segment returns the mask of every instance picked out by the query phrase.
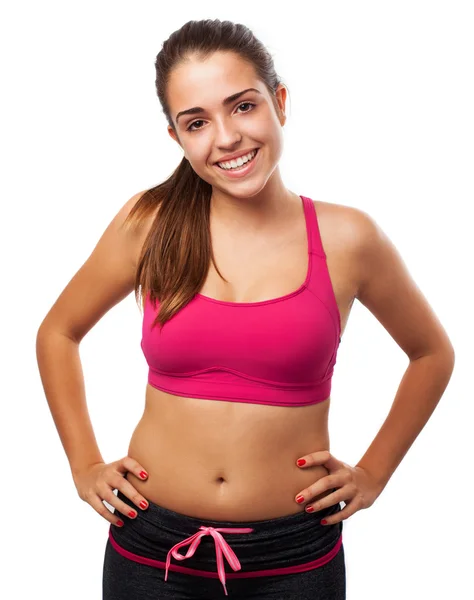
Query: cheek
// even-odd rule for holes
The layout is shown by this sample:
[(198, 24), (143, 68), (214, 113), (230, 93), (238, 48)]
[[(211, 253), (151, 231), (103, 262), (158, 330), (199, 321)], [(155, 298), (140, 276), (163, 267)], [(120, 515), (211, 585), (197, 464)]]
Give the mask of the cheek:
[(284, 139), (282, 131), (280, 129), (272, 128), (271, 130), (267, 130), (267, 133), (263, 143), (266, 147), (267, 152), (266, 153), (269, 158), (271, 163), (275, 166), (279, 161), (283, 153), (284, 145)]
[(267, 115), (269, 114), (261, 116), (252, 124), (254, 135), (264, 143), (272, 145), (280, 145), (282, 141), (283, 129), (280, 123), (275, 115)]
[(212, 183), (211, 182), (212, 165), (208, 161), (210, 154), (206, 145), (206, 150), (204, 151), (194, 148), (186, 152), (186, 157), (190, 164), (192, 168), (199, 177), (208, 183)]
[(207, 145), (197, 143), (191, 147), (188, 147), (185, 152), (186, 157), (196, 171), (206, 169), (208, 157), (210, 156), (210, 152)]

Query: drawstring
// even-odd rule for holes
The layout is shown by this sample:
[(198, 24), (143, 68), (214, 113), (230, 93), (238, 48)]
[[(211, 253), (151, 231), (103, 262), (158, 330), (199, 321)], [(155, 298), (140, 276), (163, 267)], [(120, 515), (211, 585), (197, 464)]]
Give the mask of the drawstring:
[[(214, 539), (215, 543), (217, 567), (220, 580), (224, 588), (225, 595), (228, 595), (225, 583), (225, 572), (223, 558), (223, 553), (232, 568), (235, 572), (241, 569), (241, 565), (236, 555), (224, 538), (219, 532), (230, 533), (249, 533), (254, 530), (251, 528), (217, 528), (201, 526), (198, 532), (173, 546), (168, 553), (166, 562), (165, 581), (167, 581), (168, 571), (171, 560), (170, 554), (179, 561), (193, 556), (203, 536), (211, 534)], [(189, 542), (190, 546), (185, 556), (181, 555), (178, 551), (179, 548), (188, 544)]]

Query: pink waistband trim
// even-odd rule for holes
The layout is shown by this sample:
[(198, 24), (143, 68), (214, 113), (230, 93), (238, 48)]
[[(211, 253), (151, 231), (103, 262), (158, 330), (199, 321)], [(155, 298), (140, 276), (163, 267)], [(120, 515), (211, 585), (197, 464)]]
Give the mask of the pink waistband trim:
[[(217, 528), (201, 526), (198, 532), (173, 546), (168, 553), (166, 562), (141, 556), (128, 551), (119, 545), (114, 538), (112, 532), (112, 525), (109, 529), (109, 539), (115, 550), (128, 559), (147, 565), (165, 569), (165, 580), (166, 582), (169, 570), (191, 575), (213, 578), (219, 578), (224, 588), (225, 595), (228, 595), (225, 583), (226, 577), (230, 579), (266, 576), (303, 572), (322, 566), (335, 557), (342, 544), (342, 532), (335, 546), (327, 553), (318, 559), (309, 562), (293, 566), (247, 572), (226, 574), (224, 569), (223, 554), (227, 559), (231, 567), (235, 571), (241, 570), (241, 565), (233, 550), (219, 532), (230, 533), (244, 533), (253, 532), (252, 528)], [(183, 560), (194, 555), (203, 535), (212, 535), (215, 542), (218, 573), (171, 564), (171, 554), (178, 560)], [(190, 543), (188, 551), (184, 556), (179, 553), (177, 549)]]

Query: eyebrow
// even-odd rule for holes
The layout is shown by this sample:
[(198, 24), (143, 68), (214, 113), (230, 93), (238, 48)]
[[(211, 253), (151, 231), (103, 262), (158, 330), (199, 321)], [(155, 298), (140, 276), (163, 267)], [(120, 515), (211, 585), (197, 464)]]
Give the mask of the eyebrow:
[[(250, 91), (253, 91), (261, 95), (261, 92), (254, 88), (248, 88), (236, 93), (224, 99), (222, 103), (224, 107), (225, 106), (231, 103), (237, 99), (242, 95)], [(205, 112), (205, 109), (198, 106), (179, 112), (176, 117), (176, 123), (180, 116), (187, 114), (195, 114)]]

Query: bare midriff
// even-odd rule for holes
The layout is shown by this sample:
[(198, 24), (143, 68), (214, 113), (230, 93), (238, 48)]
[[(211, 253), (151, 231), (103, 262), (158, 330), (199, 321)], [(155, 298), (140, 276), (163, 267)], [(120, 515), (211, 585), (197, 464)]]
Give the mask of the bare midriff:
[[(148, 500), (168, 509), (193, 517), (213, 520), (247, 521), (271, 519), (304, 511), (305, 504), (297, 504), (295, 498), (298, 493), (329, 473), (324, 466), (297, 467), (296, 460), (304, 455), (320, 450), (329, 450), (328, 417), (330, 398), (316, 404), (300, 407), (288, 407), (181, 397), (169, 394), (147, 384), (145, 410), (131, 437), (128, 454), (142, 465), (150, 475), (145, 482), (129, 472), (125, 477)], [(329, 494), (329, 490), (314, 497), (315, 501)]]

